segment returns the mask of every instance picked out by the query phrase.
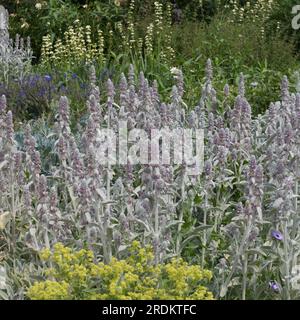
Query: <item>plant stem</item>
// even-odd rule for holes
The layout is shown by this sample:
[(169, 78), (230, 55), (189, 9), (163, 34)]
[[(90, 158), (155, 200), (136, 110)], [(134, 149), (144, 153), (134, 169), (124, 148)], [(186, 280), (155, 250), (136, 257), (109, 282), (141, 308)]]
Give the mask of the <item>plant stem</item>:
[(246, 230), (245, 231), (236, 255), (230, 273), (227, 278), (225, 282), (222, 287), (226, 289), (224, 290), (227, 291), (227, 289), (232, 277), (234, 274), (238, 265), (239, 260), (243, 253), (245, 249), (246, 244), (250, 234), (252, 226), (252, 216), (250, 216), (247, 222)]
[(285, 291), (284, 289), (285, 295), (285, 299), (290, 300), (290, 278), (289, 263), (290, 259), (289, 254), (289, 250), (288, 240), (287, 221), (284, 221), (284, 229), (283, 227), (284, 233), (284, 255), (285, 261), (284, 265), (285, 281), (285, 287), (284, 285)]
[[(205, 256), (207, 241), (207, 231), (208, 230), (204, 229), (203, 234), (202, 255), (201, 264), (202, 268), (204, 268), (205, 262)], [(206, 227), (207, 223), (207, 209), (208, 203), (207, 194), (205, 194), (205, 201), (204, 216), (203, 223)]]
[(185, 195), (185, 183), (184, 185), (185, 177), (185, 168), (182, 175), (181, 190), (181, 207), (179, 217), (179, 222), (177, 230), (176, 248), (176, 252), (177, 256), (179, 256), (181, 252), (180, 245), (180, 235), (182, 228), (182, 222), (184, 215), (184, 207), (183, 207)]
[[(107, 206), (105, 212), (104, 223), (103, 221), (105, 238), (106, 254), (106, 262), (108, 263), (111, 261), (112, 253), (111, 245), (112, 239), (108, 239), (108, 232), (110, 216), (110, 212), (111, 208), (110, 207), (110, 203), (107, 203)], [(110, 202), (110, 197), (111, 189), (110, 184), (111, 186), (111, 170), (110, 159), (108, 159), (107, 171), (106, 184), (106, 194), (107, 198), (106, 201)], [(110, 128), (110, 118), (111, 108), (109, 105), (108, 110), (108, 125), (107, 123), (108, 131)]]
[(242, 300), (246, 300), (246, 296), (247, 282), (247, 274), (248, 260), (248, 256), (246, 252), (244, 256), (245, 257), (244, 259), (243, 270), (243, 274), (242, 291)]
[(11, 183), (11, 205), (12, 223), (12, 248), (13, 256), (15, 256), (16, 242), (16, 217), (15, 198), (15, 190), (14, 177), (14, 173), (13, 166), (11, 166), (11, 173), (10, 171), (11, 180), (10, 185)]

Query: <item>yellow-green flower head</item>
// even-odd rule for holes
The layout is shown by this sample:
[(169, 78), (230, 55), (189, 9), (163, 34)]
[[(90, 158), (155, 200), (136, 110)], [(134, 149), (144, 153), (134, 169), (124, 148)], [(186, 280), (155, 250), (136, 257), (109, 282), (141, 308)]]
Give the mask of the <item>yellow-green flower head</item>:
[(210, 271), (201, 269), (198, 265), (190, 265), (182, 259), (173, 259), (168, 263), (155, 264), (152, 247), (147, 246), (143, 248), (139, 242), (134, 241), (129, 251), (132, 254), (126, 260), (119, 260), (113, 257), (110, 263), (106, 264), (102, 262), (94, 263), (94, 256), (92, 251), (83, 249), (76, 251), (64, 246), (60, 243), (55, 244), (53, 250), (45, 249), (40, 252), (40, 257), (50, 266), (45, 271), (46, 280), (41, 282), (36, 282), (29, 289), (27, 294), (30, 299), (86, 299), (90, 300), (101, 299), (182, 299), (213, 299), (212, 295), (205, 286), (205, 283), (211, 279), (212, 275)]

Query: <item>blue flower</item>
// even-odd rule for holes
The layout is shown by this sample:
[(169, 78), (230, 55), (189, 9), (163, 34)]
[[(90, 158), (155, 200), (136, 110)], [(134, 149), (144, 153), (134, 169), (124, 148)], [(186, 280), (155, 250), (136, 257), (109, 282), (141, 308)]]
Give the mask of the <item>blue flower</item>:
[(281, 241), (283, 240), (283, 236), (280, 232), (276, 230), (272, 230), (271, 234), (274, 239)]
[(50, 82), (52, 79), (53, 78), (49, 75), (45, 75), (44, 78), (46, 81)]
[(269, 283), (269, 288), (274, 292), (278, 293), (280, 290), (280, 288), (276, 281), (271, 280)]
[(65, 93), (66, 91), (66, 87), (63, 85), (61, 85), (59, 89), (61, 93)]
[(22, 90), (19, 92), (19, 96), (22, 97), (26, 97), (26, 94), (24, 90)]

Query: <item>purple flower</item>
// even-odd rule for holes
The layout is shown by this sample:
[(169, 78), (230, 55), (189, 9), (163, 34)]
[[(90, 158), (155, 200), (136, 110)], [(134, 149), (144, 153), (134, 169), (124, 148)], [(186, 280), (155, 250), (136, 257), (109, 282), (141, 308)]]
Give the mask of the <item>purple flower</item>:
[(282, 100), (285, 101), (288, 99), (289, 95), (289, 82), (287, 76), (284, 76), (282, 80), (281, 87), (281, 92)]
[(224, 94), (227, 98), (229, 96), (230, 92), (230, 88), (228, 84), (227, 83), (224, 87)]
[(205, 74), (206, 72), (206, 77), (208, 81), (211, 81), (213, 77), (213, 70), (212, 63), (211, 59), (208, 59), (206, 63)]
[(49, 75), (45, 75), (44, 78), (47, 82), (50, 82), (52, 79), (53, 78)]
[(276, 281), (271, 280), (269, 283), (269, 288), (274, 292), (278, 293), (280, 289), (280, 288)]
[(64, 93), (66, 93), (67, 89), (64, 85), (61, 85), (59, 89), (61, 91), (59, 92), (63, 94)]
[(272, 230), (271, 234), (274, 239), (282, 241), (280, 240), (283, 240), (283, 236), (280, 232), (276, 230)]

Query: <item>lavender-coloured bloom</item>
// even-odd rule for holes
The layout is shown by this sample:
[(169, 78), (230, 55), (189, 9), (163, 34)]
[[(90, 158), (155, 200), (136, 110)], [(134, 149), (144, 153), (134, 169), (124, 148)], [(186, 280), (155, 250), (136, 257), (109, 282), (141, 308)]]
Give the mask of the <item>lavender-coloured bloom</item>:
[(62, 94), (65, 94), (67, 92), (67, 88), (63, 85), (61, 85), (59, 89)]
[(4, 112), (6, 110), (7, 104), (6, 96), (4, 95), (3, 94), (0, 98), (0, 113)]
[(13, 119), (12, 112), (10, 111), (8, 111), (6, 117), (6, 131), (7, 139), (11, 145), (12, 143), (13, 145), (14, 132)]
[(180, 96), (179, 95), (177, 86), (174, 85), (172, 88), (171, 96), (172, 102), (175, 106), (177, 106), (180, 100)]
[(218, 141), (219, 145), (226, 146), (227, 146), (227, 141), (226, 130), (225, 132), (224, 128), (221, 128), (218, 133)]
[(271, 236), (275, 239), (281, 241), (283, 240), (283, 236), (280, 232), (276, 230), (272, 230), (271, 232)]
[(107, 83), (107, 89), (108, 103), (109, 107), (112, 107), (112, 105), (114, 101), (115, 92), (115, 88), (113, 83), (110, 78), (109, 80), (108, 78)]
[(37, 195), (40, 202), (41, 203), (45, 203), (46, 199), (46, 198), (48, 195), (47, 179), (46, 178), (44, 175), (40, 175), (38, 178), (38, 183), (37, 190), (38, 194)]
[(31, 161), (32, 161), (34, 174), (36, 175), (40, 174), (41, 168), (41, 160), (39, 151), (33, 150), (33, 152), (31, 156)]
[(255, 172), (255, 179), (256, 183), (261, 184), (263, 183), (263, 166), (260, 164), (256, 167)]
[(286, 125), (284, 133), (284, 141), (286, 144), (290, 144), (292, 141), (294, 135), (293, 128), (290, 122), (289, 121)]
[(91, 196), (90, 190), (88, 185), (86, 179), (82, 179), (80, 185), (78, 192), (79, 190), (79, 195), (81, 204), (82, 204), (86, 205), (88, 202)]
[(273, 292), (278, 293), (280, 290), (280, 288), (276, 281), (271, 280), (269, 283), (269, 287)]
[(285, 167), (284, 163), (281, 161), (279, 159), (277, 165), (276, 163), (275, 174), (278, 176), (282, 176), (284, 173), (286, 168)]
[(252, 155), (249, 162), (249, 176), (252, 177), (255, 175), (255, 172), (257, 165), (256, 159), (254, 155)]
[(57, 219), (56, 219), (59, 214), (58, 203), (57, 195), (57, 191), (55, 187), (52, 187), (50, 191), (49, 198), (49, 212), (51, 216), (51, 217), (54, 221), (52, 222), (56, 222)]
[(32, 154), (35, 150), (36, 142), (34, 137), (33, 137), (31, 133), (31, 129), (30, 124), (28, 124), (25, 126), (24, 133), (24, 143), (26, 150), (29, 154)]
[[(97, 79), (95, 67), (93, 64), (90, 68), (89, 73), (89, 79), (91, 84), (95, 84)], [(73, 78), (73, 75), (76, 75), (75, 79), (76, 77), (77, 79), (77, 76), (74, 72), (72, 76)]]
[(189, 115), (188, 118), (188, 123), (190, 128), (196, 128), (197, 118), (197, 117), (196, 113), (192, 110)]
[(281, 96), (283, 101), (286, 101), (288, 99), (289, 95), (289, 82), (287, 76), (284, 76), (282, 80), (281, 87)]
[(246, 96), (245, 95), (245, 78), (243, 74), (243, 73), (240, 74), (239, 83), (239, 89), (238, 87), (239, 95), (242, 97)]
[(128, 74), (128, 81), (130, 86), (134, 86), (135, 82), (135, 73), (134, 68), (132, 64), (130, 64)]
[(99, 103), (98, 105), (96, 97), (92, 94), (91, 94), (88, 101), (87, 105), (89, 110), (89, 112), (93, 114), (94, 113), (99, 114), (100, 110), (99, 109)]
[(225, 97), (228, 97), (230, 93), (230, 88), (228, 84), (227, 83), (224, 87), (224, 93)]
[(124, 74), (122, 73), (121, 75), (119, 87), (120, 91), (120, 104), (121, 106), (125, 106), (127, 105), (128, 97), (128, 87), (127, 80)]
[(213, 77), (213, 69), (211, 59), (208, 59), (206, 63), (205, 74), (206, 72), (206, 77), (208, 81), (211, 81)]
[(208, 120), (207, 127), (208, 125), (208, 130), (213, 131), (214, 127), (215, 118), (213, 113), (211, 111), (208, 115)]
[(66, 153), (67, 147), (67, 145), (63, 137), (64, 136), (60, 136), (56, 144), (57, 152), (61, 160), (66, 160), (67, 156), (67, 151)]
[(251, 118), (251, 111), (252, 113), (251, 107), (247, 100), (246, 99), (242, 99), (241, 114), (246, 120), (247, 122), (248, 118)]
[(26, 207), (27, 211), (30, 211), (31, 210), (31, 206), (32, 200), (31, 193), (28, 185), (25, 185), (23, 189), (25, 209)]
[(228, 154), (228, 150), (227, 148), (223, 146), (219, 146), (218, 149), (217, 154), (217, 158), (219, 162), (219, 163), (223, 165), (226, 162)]
[(59, 114), (62, 120), (66, 125), (69, 121), (69, 102), (67, 97), (66, 96), (62, 96), (60, 99), (59, 104)]

